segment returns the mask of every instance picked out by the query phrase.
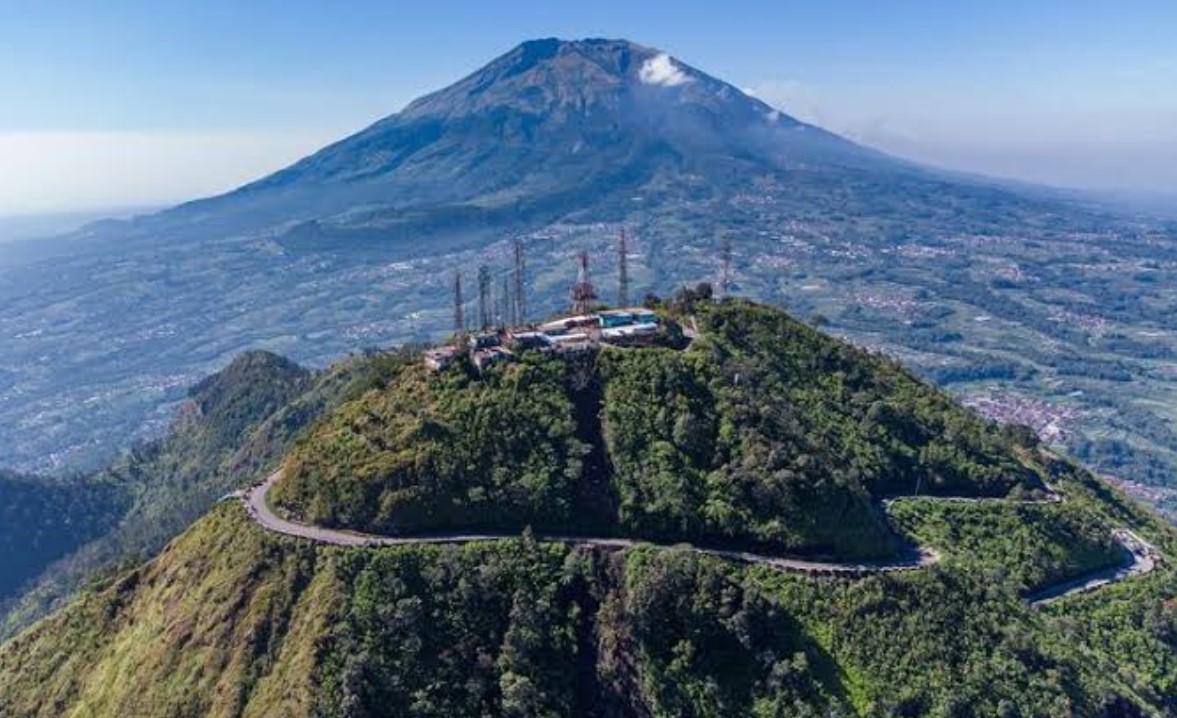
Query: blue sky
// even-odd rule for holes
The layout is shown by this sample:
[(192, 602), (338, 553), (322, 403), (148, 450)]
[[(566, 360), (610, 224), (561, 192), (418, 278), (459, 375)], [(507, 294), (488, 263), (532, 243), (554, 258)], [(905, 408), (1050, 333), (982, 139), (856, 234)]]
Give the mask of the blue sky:
[(1107, 1), (991, 0), (982, 4), (915, 0), (703, 2), (359, 2), (191, 1), (30, 3), (0, 0), (0, 215), (167, 202), (220, 191), (275, 168), (403, 106), (414, 97), (453, 81), (525, 39), (537, 37), (623, 37), (662, 48), (681, 60), (747, 89), (792, 114), (892, 152), (942, 165), (1063, 185), (1177, 191), (1177, 3), (1146, 0)]

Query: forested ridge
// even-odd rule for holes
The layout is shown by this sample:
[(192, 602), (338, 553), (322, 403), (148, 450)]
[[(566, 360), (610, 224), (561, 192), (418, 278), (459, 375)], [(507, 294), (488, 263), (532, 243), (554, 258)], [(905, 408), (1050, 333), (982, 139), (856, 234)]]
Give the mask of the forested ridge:
[[(480, 375), (463, 363), (436, 374), (406, 356), (379, 385), (321, 418), (297, 443), (274, 495), (276, 504), (311, 523), (387, 534), (424, 532), (461, 527), (519, 530), (525, 527), (740, 544), (814, 555), (883, 558), (899, 548), (878, 501), (890, 495), (1032, 496), (1045, 490), (1033, 434), (997, 427), (962, 408), (891, 361), (850, 347), (776, 310), (742, 301), (694, 302), (687, 309), (678, 300), (662, 307), (668, 322), (684, 319), (687, 310), (700, 335), (689, 348), (604, 349), (584, 359), (530, 354)], [(604, 447), (604, 461), (586, 460), (598, 442)], [(598, 488), (593, 505), (586, 504), (586, 483)]]
[(113, 481), (93, 480), (80, 475), (61, 478), (30, 476), (0, 470), (0, 567), (0, 605), (35, 577), (49, 564), (112, 528), (130, 501), (126, 488)]

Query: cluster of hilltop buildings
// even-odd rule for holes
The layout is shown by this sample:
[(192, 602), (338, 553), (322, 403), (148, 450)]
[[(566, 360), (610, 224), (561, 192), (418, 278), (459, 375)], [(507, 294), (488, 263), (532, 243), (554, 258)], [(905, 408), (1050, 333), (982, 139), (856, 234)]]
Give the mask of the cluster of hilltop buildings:
[(656, 343), (665, 331), (655, 312), (644, 308), (629, 308), (595, 312), (566, 317), (539, 325), (533, 328), (487, 331), (470, 334), (456, 345), (434, 348), (425, 353), (425, 365), (436, 372), (446, 368), (464, 354), (468, 354), (471, 362), (477, 370), (482, 371), (495, 364), (511, 360), (517, 352), (528, 350), (559, 354), (572, 354), (594, 350), (602, 345), (621, 346), (642, 346)]

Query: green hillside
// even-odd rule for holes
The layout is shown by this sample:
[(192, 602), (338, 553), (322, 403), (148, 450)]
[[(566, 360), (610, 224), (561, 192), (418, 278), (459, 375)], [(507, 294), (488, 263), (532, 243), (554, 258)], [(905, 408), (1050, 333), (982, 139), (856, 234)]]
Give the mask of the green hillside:
[[(89, 584), (67, 605), (0, 646), (0, 716), (268, 716), (347, 717), (580, 716), (618, 718), (842, 716), (1119, 717), (1177, 713), (1176, 531), (1076, 465), (1039, 447), (1027, 431), (985, 423), (889, 361), (833, 340), (775, 310), (737, 301), (708, 303), (688, 294), (662, 306), (663, 320), (691, 328), (689, 347), (609, 349), (575, 359), (529, 353), (480, 375), (461, 363), (439, 373), (427, 372), (414, 351), (360, 356), (313, 376), (290, 366), (285, 389), (213, 381), (194, 393), (194, 404), (210, 422), (183, 423), (170, 441), (215, 449), (216, 467), (198, 485), (242, 486), (286, 457), (276, 502), (293, 516), (322, 527), (446, 535), (476, 527), (518, 532), (519, 537), (454, 544), (344, 547), (284, 536), (253, 520), (237, 501), (221, 503), (150, 561)], [(912, 543), (934, 552), (940, 560), (906, 571), (833, 575), (821, 565), (793, 571), (709, 555), (689, 545), (610, 547), (543, 540), (554, 532), (643, 537), (798, 556), (882, 557)], [(1045, 604), (1028, 603), (1036, 592), (1124, 565), (1126, 529), (1155, 547), (1148, 571)], [(262, 356), (263, 374), (284, 367), (276, 357)]]
[(897, 525), (916, 542), (949, 548), (948, 560), (981, 575), (999, 576), (1026, 593), (1102, 566), (1112, 565), (1120, 560), (1122, 550), (1115, 540), (1107, 522), (1097, 512), (1078, 506), (1073, 502), (1054, 504), (1016, 504), (1008, 505), (948, 503), (921, 499), (896, 503), (890, 513)]
[(386, 383), (327, 414), (297, 443), (274, 495), (275, 503), (312, 523), (384, 533), (411, 533), (463, 526), (517, 530), (529, 525), (542, 529), (748, 544), (813, 554), (877, 557), (893, 554), (897, 545), (877, 502), (881, 497), (911, 493), (971, 496), (1031, 495), (1043, 487), (1034, 441), (981, 420), (891, 362), (832, 339), (774, 309), (738, 301), (663, 308), (669, 321), (690, 319), (701, 335), (687, 348), (604, 349), (585, 359), (530, 354), (480, 375), (463, 365), (432, 374), (417, 360), (390, 367)]
[(314, 374), (274, 354), (253, 351), (237, 358), (224, 369), (193, 387), (168, 437), (133, 449), (99, 472), (65, 482), (0, 481), (0, 548), (6, 558), (0, 566), (0, 588), (11, 586), (9, 600), (0, 602), (0, 637), (8, 635), (60, 603), (94, 574), (122, 571), (154, 554), (206, 512), (217, 498), (248, 483), (279, 460), (295, 437), (329, 406), (368, 389), (390, 358), (383, 355), (359, 355)]
[(511, 365), (485, 381), (456, 372), (433, 377), (421, 364), (419, 357), (408, 357), (401, 365), (391, 367), (388, 385), (375, 388), (333, 412), (298, 443), (288, 463), (295, 468), (280, 489), (281, 501), (299, 505), (309, 520), (325, 525), (362, 527), (390, 531), (498, 523), (521, 526), (529, 521), (561, 526), (571, 519), (571, 499), (585, 450), (576, 437), (572, 402), (563, 389), (565, 366), (555, 361)]
[[(1177, 576), (1168, 570), (1033, 611), (1020, 600), (1016, 563), (1008, 576), (959, 560), (928, 570), (856, 579), (813, 579), (662, 548), (609, 552), (538, 543), (528, 537), (460, 546), (366, 549), (323, 547), (262, 532), (238, 506), (225, 505), (203, 519), (156, 560), (80, 597), (73, 604), (0, 648), (0, 715), (9, 716), (711, 716), (1121, 716), (1177, 708), (1177, 615), (1166, 601), (1177, 588)], [(1145, 524), (1151, 536), (1172, 543), (1170, 530)], [(1042, 546), (1013, 533), (1006, 539), (1024, 548)], [(1085, 486), (1068, 482), (1067, 488), (1081, 497)], [(1066, 552), (1065, 542), (1047, 548)]]

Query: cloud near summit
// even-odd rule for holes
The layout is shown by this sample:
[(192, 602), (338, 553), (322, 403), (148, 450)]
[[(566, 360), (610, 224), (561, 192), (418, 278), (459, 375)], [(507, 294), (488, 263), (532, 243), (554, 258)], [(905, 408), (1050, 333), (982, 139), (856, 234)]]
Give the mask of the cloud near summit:
[(668, 86), (677, 86), (687, 83), (691, 79), (677, 66), (672, 58), (665, 53), (661, 53), (646, 60), (639, 69), (639, 79), (646, 84)]

